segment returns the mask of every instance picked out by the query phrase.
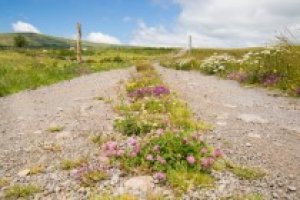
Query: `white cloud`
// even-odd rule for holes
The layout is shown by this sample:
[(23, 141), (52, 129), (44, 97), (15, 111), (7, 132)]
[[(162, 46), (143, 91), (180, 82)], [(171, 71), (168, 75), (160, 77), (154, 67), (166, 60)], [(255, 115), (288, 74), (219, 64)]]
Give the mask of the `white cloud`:
[(104, 34), (100, 32), (91, 32), (93, 33), (89, 33), (88, 37), (87, 35), (87, 40), (91, 42), (100, 43), (117, 44), (121, 44), (121, 42), (118, 38), (105, 34)]
[[(195, 46), (222, 47), (230, 47), (251, 46), (262, 45), (272, 40), (278, 31), (292, 27), (299, 27), (300, 23), (300, 11), (299, 13), (300, 4), (300, 0), (262, 0), (258, 1), (248, 0), (173, 0), (173, 2), (180, 6), (181, 10), (177, 18), (177, 21), (173, 28), (169, 29), (160, 25), (154, 27), (150, 27), (145, 24), (140, 24), (135, 32), (131, 43), (140, 45), (144, 44), (154, 46), (175, 46), (173, 45), (184, 46), (187, 44), (188, 35), (193, 35), (193, 42)], [(300, 38), (299, 30), (293, 31), (296, 37)]]
[(19, 21), (17, 22), (12, 24), (13, 31), (16, 32), (25, 32), (36, 33), (40, 33), (40, 32), (36, 27), (31, 24), (21, 21)]
[(128, 16), (126, 16), (122, 18), (122, 21), (125, 22), (132, 22), (133, 20), (133, 18)]

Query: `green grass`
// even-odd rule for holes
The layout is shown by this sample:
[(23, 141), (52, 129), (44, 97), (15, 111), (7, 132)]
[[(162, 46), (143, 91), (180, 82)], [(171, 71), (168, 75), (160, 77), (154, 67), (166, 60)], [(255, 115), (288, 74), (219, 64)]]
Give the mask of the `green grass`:
[(61, 164), (61, 169), (66, 170), (70, 170), (83, 166), (83, 165), (88, 163), (87, 159), (83, 158), (78, 158), (80, 159), (71, 160), (67, 159), (62, 161)]
[(63, 126), (52, 126), (54, 127), (49, 127), (48, 130), (49, 132), (53, 133), (62, 131), (64, 128)]
[(40, 192), (40, 190), (38, 186), (31, 184), (27, 185), (15, 185), (10, 187), (4, 191), (5, 198), (10, 199), (16, 199), (21, 197), (26, 198), (24, 197), (28, 197), (36, 193)]
[(242, 179), (251, 180), (255, 180), (263, 178), (265, 176), (265, 172), (263, 171), (259, 168), (248, 167), (242, 166), (235, 166), (232, 170), (233, 173), (237, 176)]
[(41, 86), (48, 85), (64, 80), (69, 80), (80, 75), (128, 67), (139, 61), (151, 59), (164, 55), (172, 51), (172, 49), (138, 48), (114, 47), (104, 47), (102, 48), (92, 48), (83, 52), (83, 56), (84, 62), (79, 65), (76, 62), (76, 55), (74, 51), (63, 49), (49, 49), (45, 51), (42, 49), (27, 49), (5, 50), (0, 50), (0, 97), (21, 91), (27, 89), (35, 89)]
[(180, 194), (186, 192), (190, 189), (195, 188), (212, 187), (214, 184), (214, 178), (210, 175), (206, 173), (190, 171), (182, 170), (172, 170), (168, 172), (167, 178), (170, 185), (175, 191), (176, 192)]

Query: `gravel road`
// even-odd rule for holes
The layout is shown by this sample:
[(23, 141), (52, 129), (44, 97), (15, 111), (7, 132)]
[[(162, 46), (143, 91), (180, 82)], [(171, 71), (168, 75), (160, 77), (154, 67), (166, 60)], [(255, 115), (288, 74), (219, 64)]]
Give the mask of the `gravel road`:
[[(106, 100), (117, 98), (118, 92), (121, 86), (120, 81), (125, 80), (130, 76), (130, 70), (126, 69), (99, 73), (83, 76), (70, 81), (66, 81), (50, 86), (28, 91), (21, 92), (7, 97), (0, 98), (0, 177), (12, 177), (12, 183), (36, 183), (44, 189), (43, 199), (84, 199), (83, 194), (80, 194), (80, 189), (68, 172), (60, 170), (60, 164), (63, 159), (75, 159), (81, 157), (88, 157), (89, 161), (95, 159), (99, 153), (99, 149), (90, 141), (89, 137), (94, 134), (113, 131), (112, 121), (116, 115), (112, 110), (111, 105), (104, 101), (95, 100), (95, 97), (102, 97)], [(26, 170), (31, 167), (41, 165), (46, 167), (45, 173), (31, 176), (26, 176)], [(63, 127), (62, 131), (53, 134), (47, 130), (52, 127)], [(65, 190), (71, 191), (66, 195)], [(0, 187), (0, 200), (1, 198), (1, 189)], [(40, 198), (39, 194), (36, 199)]]
[(260, 166), (268, 172), (266, 183), (260, 183), (259, 186), (267, 189), (269, 198), (273, 199), (300, 199), (300, 103), (299, 99), (283, 97), (274, 97), (273, 92), (260, 88), (246, 88), (233, 81), (220, 79), (214, 76), (209, 76), (203, 75), (197, 72), (178, 71), (157, 66), (156, 68), (161, 74), (166, 83), (180, 95), (191, 107), (197, 118), (211, 123), (216, 126), (212, 133), (207, 135), (208, 140), (212, 143), (222, 148), (230, 159), (240, 164), (251, 166)]
[[(11, 177), (11, 185), (18, 183), (36, 183), (42, 188), (42, 192), (35, 195), (33, 199), (87, 199), (91, 191), (87, 188), (82, 188), (74, 178), (71, 171), (60, 170), (61, 160), (87, 157), (90, 162), (99, 160), (99, 148), (91, 142), (90, 136), (103, 133), (113, 133), (112, 121), (117, 115), (113, 111), (109, 101), (117, 98), (122, 89), (121, 82), (128, 79), (134, 69), (127, 69), (99, 73), (88, 75), (53, 85), (11, 95), (0, 99), (0, 177)], [(248, 166), (258, 166), (267, 171), (267, 176), (259, 181), (250, 181), (240, 180), (228, 172), (214, 174), (217, 178), (217, 188), (206, 190), (191, 191), (184, 199), (219, 199), (237, 193), (259, 192), (264, 194), (267, 199), (281, 199), (296, 200), (300, 198), (300, 100), (291, 98), (274, 96), (273, 92), (259, 88), (250, 88), (240, 87), (235, 81), (221, 80), (213, 76), (206, 76), (196, 72), (177, 71), (156, 66), (164, 81), (185, 100), (192, 109), (197, 118), (209, 122), (215, 126), (214, 130), (206, 135), (208, 142), (223, 149), (226, 156), (236, 163)], [(139, 187), (135, 184), (136, 179), (147, 185), (152, 177), (128, 177), (124, 179), (113, 171), (112, 178), (103, 183), (99, 184), (99, 190), (107, 185), (115, 191), (120, 191), (124, 189), (124, 181), (141, 189), (143, 183)], [(46, 166), (44, 173), (28, 176), (28, 169), (40, 165)], [(52, 134), (48, 129), (52, 127), (62, 127), (61, 131)], [(166, 188), (156, 187), (164, 193), (169, 193)], [(5, 187), (0, 189), (0, 199), (2, 199)]]

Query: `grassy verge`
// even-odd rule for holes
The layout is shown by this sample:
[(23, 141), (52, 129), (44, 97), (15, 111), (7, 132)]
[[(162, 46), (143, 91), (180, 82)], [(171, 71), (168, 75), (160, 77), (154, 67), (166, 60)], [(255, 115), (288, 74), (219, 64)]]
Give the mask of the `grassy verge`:
[(285, 42), (272, 47), (264, 48), (240, 49), (225, 50), (217, 49), (196, 49), (190, 54), (180, 57), (165, 59), (160, 63), (164, 66), (180, 70), (197, 70), (205, 74), (213, 75), (217, 75), (223, 78), (235, 80), (242, 84), (247, 84), (258, 85), (269, 88), (278, 89), (292, 96), (300, 96), (300, 47), (289, 43)]
[(96, 72), (127, 67), (130, 66), (137, 61), (149, 59), (163, 55), (173, 50), (169, 49), (122, 48), (121, 48), (105, 48), (101, 49), (96, 49), (88, 51), (84, 51), (83, 57), (85, 62), (79, 65), (75, 62), (75, 52), (68, 50), (41, 50), (43, 49), (4, 50), (0, 51), (0, 97), (27, 89), (34, 89), (40, 86), (52, 84), (64, 80), (68, 80), (81, 75)]

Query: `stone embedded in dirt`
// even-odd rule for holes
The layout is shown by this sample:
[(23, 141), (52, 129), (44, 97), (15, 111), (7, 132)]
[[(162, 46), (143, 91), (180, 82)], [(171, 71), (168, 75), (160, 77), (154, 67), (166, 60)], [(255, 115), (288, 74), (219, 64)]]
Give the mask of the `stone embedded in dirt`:
[(261, 137), (261, 135), (254, 133), (250, 132), (249, 134), (248, 132), (248, 137), (260, 139)]
[(229, 104), (224, 104), (225, 107), (230, 108), (236, 108), (238, 106)]
[(26, 177), (30, 172), (30, 170), (29, 169), (25, 169), (21, 171), (18, 173), (19, 178), (20, 177)]
[(297, 190), (297, 188), (293, 186), (288, 186), (288, 191), (289, 191), (293, 192)]
[(250, 143), (246, 143), (246, 147), (252, 147), (252, 144)]
[(220, 121), (216, 123), (218, 124), (216, 125), (222, 126), (226, 126), (228, 124), (226, 122)]
[(33, 133), (35, 134), (42, 134), (42, 131), (40, 130), (38, 130)]
[(132, 191), (133, 193), (140, 192), (147, 193), (152, 190), (153, 186), (153, 178), (150, 176), (138, 176), (140, 177), (135, 177), (131, 178), (124, 183), (124, 188), (125, 192), (127, 192)]
[(248, 123), (258, 123), (263, 124), (268, 123), (268, 120), (264, 119), (258, 115), (252, 114), (242, 114), (237, 117), (237, 118)]

